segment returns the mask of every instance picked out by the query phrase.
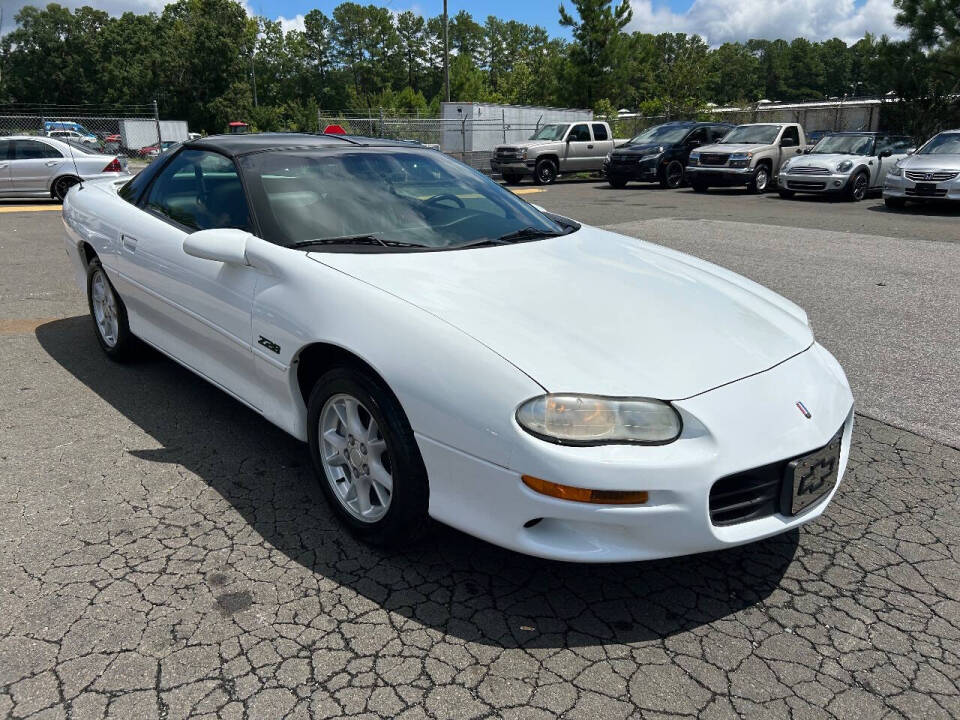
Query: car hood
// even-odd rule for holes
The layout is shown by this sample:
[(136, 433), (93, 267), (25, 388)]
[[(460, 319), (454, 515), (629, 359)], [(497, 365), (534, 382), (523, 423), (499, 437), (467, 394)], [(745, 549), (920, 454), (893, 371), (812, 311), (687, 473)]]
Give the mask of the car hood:
[(528, 140), (524, 141), (521, 141), (498, 145), (497, 148), (532, 148), (537, 146), (555, 144), (559, 143), (562, 141), (534, 140)]
[[(572, 235), (511, 245), (425, 253), (310, 253), (308, 257), (403, 299), (463, 331), (505, 358), (549, 391), (566, 391), (618, 396), (644, 396), (672, 400), (685, 398), (770, 368), (809, 347), (814, 340), (802, 310), (776, 294), (726, 270), (659, 246), (584, 225)], [(396, 339), (403, 342), (416, 342), (415, 338)]]
[(900, 162), (900, 167), (912, 170), (960, 170), (960, 154), (914, 154), (909, 156)]
[(800, 165), (813, 167), (826, 168), (831, 170), (835, 170), (838, 164), (845, 161), (851, 161), (853, 165), (857, 165), (861, 163), (868, 162), (871, 158), (868, 156), (860, 156), (849, 154), (837, 153), (823, 154), (816, 154), (798, 155), (791, 163), (792, 167)]
[(673, 147), (673, 143), (645, 143), (647, 144), (624, 145), (617, 148), (617, 154), (625, 154), (646, 155), (657, 151), (661, 146), (666, 150)]
[(738, 152), (756, 152), (770, 147), (770, 145), (764, 144), (742, 144), (744, 143), (732, 144), (718, 144), (703, 146), (696, 148), (696, 152), (707, 153), (717, 153), (730, 154)]

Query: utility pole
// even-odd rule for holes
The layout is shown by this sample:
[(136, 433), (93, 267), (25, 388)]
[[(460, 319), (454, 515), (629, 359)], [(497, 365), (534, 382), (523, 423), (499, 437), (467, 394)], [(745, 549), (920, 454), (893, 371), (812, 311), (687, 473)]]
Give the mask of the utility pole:
[(448, 20), (447, 0), (443, 1), (443, 31), (444, 53), (444, 74), (445, 96), (446, 102), (450, 102), (450, 89), (449, 66)]
[(256, 78), (255, 73), (254, 54), (251, 49), (250, 59), (251, 71), (253, 104), (254, 108), (258, 106), (257, 97)]

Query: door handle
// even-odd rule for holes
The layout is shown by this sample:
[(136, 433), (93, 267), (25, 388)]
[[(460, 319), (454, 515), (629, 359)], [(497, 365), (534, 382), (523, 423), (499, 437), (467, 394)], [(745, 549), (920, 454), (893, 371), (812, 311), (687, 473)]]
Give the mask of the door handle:
[(134, 238), (127, 235), (121, 235), (122, 247), (132, 253), (136, 251), (138, 241)]
[(48, 167), (51, 167), (59, 164), (61, 162), (59, 161), (53, 160), (55, 161), (49, 161), (44, 164)]
[(592, 144), (588, 144), (587, 148), (589, 149), (593, 149), (594, 147), (594, 145)]
[(7, 163), (0, 163), (0, 169), (2, 169), (7, 167)]

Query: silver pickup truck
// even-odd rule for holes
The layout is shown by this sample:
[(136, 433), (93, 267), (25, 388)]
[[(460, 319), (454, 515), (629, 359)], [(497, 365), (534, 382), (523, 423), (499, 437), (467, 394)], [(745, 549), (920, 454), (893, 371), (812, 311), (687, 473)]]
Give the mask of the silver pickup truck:
[(757, 123), (737, 126), (732, 130), (717, 144), (702, 146), (691, 152), (686, 170), (692, 188), (697, 192), (703, 192), (712, 186), (746, 186), (751, 192), (764, 193), (776, 182), (782, 163), (801, 154), (806, 144), (803, 128), (797, 123)]
[(526, 176), (531, 175), (535, 184), (552, 184), (560, 173), (595, 172), (602, 170), (605, 158), (614, 148), (627, 143), (627, 139), (613, 139), (610, 127), (606, 122), (591, 121), (589, 122), (548, 124), (538, 130), (529, 140), (495, 147), (491, 165), (492, 172), (501, 174), (508, 184), (518, 183)]

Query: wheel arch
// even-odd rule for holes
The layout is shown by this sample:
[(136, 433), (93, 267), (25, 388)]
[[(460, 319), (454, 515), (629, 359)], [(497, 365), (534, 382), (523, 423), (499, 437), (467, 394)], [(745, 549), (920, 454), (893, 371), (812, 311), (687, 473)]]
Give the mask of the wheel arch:
[(535, 165), (544, 160), (549, 160), (555, 163), (559, 172), (559, 155), (552, 153), (547, 153), (537, 156), (535, 160)]
[(48, 185), (48, 191), (51, 197), (52, 198), (56, 199), (54, 193), (54, 189), (58, 181), (64, 178), (69, 178), (74, 179), (78, 183), (82, 182), (82, 180), (76, 172), (64, 172), (52, 177)]
[[(347, 367), (362, 371), (381, 383), (402, 409), (402, 404), (394, 391), (381, 373), (371, 364), (358, 354), (342, 346), (327, 342), (317, 341), (308, 344), (299, 349), (294, 356), (292, 366), (296, 367), (294, 380), (305, 409), (313, 388), (319, 378), (328, 371), (337, 367)], [(404, 409), (404, 413), (409, 423), (409, 417)]]

